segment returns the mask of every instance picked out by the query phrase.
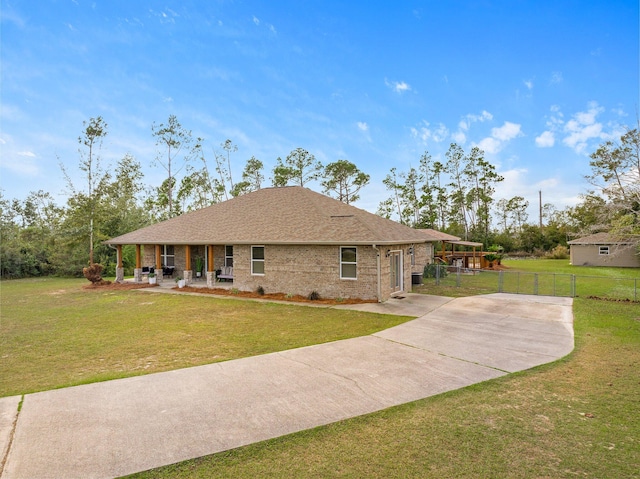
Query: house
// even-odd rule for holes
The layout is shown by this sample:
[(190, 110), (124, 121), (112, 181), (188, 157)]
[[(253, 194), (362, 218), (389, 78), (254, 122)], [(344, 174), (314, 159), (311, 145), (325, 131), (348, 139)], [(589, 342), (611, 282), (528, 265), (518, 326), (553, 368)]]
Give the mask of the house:
[(618, 236), (607, 233), (598, 233), (567, 242), (570, 246), (570, 261), (572, 265), (579, 266), (602, 266), (625, 267), (640, 267), (640, 257), (638, 254), (637, 246), (640, 241), (640, 237), (636, 236)]
[(118, 249), (118, 280), (123, 280), (122, 245), (136, 245), (136, 265), (133, 281), (142, 281), (142, 267), (154, 266), (156, 270), (171, 266), (190, 283), (194, 278), (193, 270), (197, 259), (203, 260), (208, 287), (215, 287), (222, 275), (239, 290), (253, 291), (262, 286), (264, 291), (307, 295), (314, 291), (327, 298), (355, 298), (384, 301), (394, 294), (411, 290), (411, 273), (421, 273), (427, 261), (427, 251), (423, 246), (428, 240), (424, 233), (299, 186), (266, 188), (155, 224), (106, 241)]

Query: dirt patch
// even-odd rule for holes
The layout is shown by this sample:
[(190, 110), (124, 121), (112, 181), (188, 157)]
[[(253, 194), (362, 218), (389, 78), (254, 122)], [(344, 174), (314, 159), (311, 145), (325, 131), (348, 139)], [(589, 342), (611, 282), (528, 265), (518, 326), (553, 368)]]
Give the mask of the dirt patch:
[(261, 294), (251, 291), (244, 291), (232, 290), (221, 288), (196, 288), (187, 286), (183, 288), (175, 287), (171, 289), (187, 292), (220, 295), (234, 297), (248, 298), (275, 301), (284, 301), (300, 303), (308, 303), (329, 305), (352, 304), (377, 303), (377, 300), (366, 300), (350, 298), (341, 299), (331, 298), (323, 298), (312, 300), (304, 296), (298, 295), (292, 295), (284, 293), (267, 293)]
[[(273, 301), (283, 301), (301, 303), (309, 303), (329, 305), (352, 304), (377, 303), (377, 300), (366, 300), (350, 298), (341, 299), (331, 298), (323, 298), (312, 300), (304, 296), (298, 295), (291, 295), (284, 293), (269, 293), (261, 294), (251, 291), (244, 291), (232, 290), (221, 288), (197, 288), (187, 286), (183, 288), (179, 288), (176, 286), (171, 289), (182, 292), (186, 292), (219, 295), (223, 296), (247, 298), (268, 300)], [(105, 282), (101, 283), (92, 283), (84, 285), (82, 289), (89, 290), (103, 291), (122, 290), (132, 290), (153, 287), (157, 287), (157, 284), (153, 285), (146, 283), (126, 283)]]

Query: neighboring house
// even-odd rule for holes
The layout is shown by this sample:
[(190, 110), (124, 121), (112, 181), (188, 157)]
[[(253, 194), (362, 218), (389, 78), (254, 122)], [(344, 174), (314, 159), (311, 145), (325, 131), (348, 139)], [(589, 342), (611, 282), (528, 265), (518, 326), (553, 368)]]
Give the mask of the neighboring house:
[(394, 294), (411, 290), (411, 272), (421, 273), (428, 260), (424, 245), (429, 241), (424, 233), (349, 205), (302, 187), (282, 187), (263, 189), (155, 224), (106, 241), (118, 249), (118, 280), (122, 280), (122, 245), (136, 245), (136, 267), (133, 280), (142, 281), (142, 267), (174, 266), (177, 274), (191, 282), (197, 257), (204, 260), (208, 288), (216, 285), (216, 271), (232, 280), (234, 289), (251, 291), (261, 287), (267, 292), (274, 292), (307, 295), (314, 291), (327, 298), (353, 298), (385, 300)]
[(623, 237), (617, 236), (607, 233), (599, 233), (567, 242), (570, 246), (570, 261), (572, 265), (579, 266), (603, 266), (626, 267), (640, 267), (640, 256), (638, 256), (637, 246), (640, 239), (639, 237)]

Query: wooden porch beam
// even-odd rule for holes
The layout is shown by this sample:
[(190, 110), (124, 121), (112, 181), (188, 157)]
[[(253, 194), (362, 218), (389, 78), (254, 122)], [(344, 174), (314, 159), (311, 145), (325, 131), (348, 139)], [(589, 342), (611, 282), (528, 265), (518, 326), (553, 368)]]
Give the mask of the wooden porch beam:
[(161, 245), (155, 245), (155, 260), (156, 264), (155, 267), (157, 271), (161, 271), (162, 269), (161, 249)]
[(207, 255), (208, 253), (207, 270), (209, 272), (213, 272), (214, 270), (214, 249), (213, 245), (207, 245)]
[(186, 244), (185, 249), (185, 263), (186, 261), (185, 270), (190, 272), (191, 268), (191, 246)]
[(122, 268), (123, 267), (122, 250), (122, 245), (118, 245), (116, 246), (117, 252), (117, 266), (118, 268)]
[(135, 268), (139, 270), (142, 266), (141, 261), (141, 245), (136, 243), (135, 248), (135, 263), (136, 261)]

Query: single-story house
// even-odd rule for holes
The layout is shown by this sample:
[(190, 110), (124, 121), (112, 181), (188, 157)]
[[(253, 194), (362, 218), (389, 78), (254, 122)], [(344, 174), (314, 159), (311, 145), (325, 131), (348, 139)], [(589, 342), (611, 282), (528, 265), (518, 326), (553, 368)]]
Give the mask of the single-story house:
[(573, 240), (568, 242), (570, 246), (570, 261), (572, 265), (581, 266), (602, 266), (625, 267), (640, 267), (640, 257), (638, 254), (637, 246), (640, 241), (640, 237), (626, 236), (624, 237), (602, 232)]
[(123, 280), (122, 245), (136, 245), (136, 264), (133, 281), (142, 281), (143, 268), (153, 267), (159, 272), (163, 266), (172, 268), (189, 283), (194, 279), (195, 264), (203, 263), (208, 287), (214, 287), (221, 278), (232, 281), (233, 289), (254, 291), (261, 287), (267, 292), (308, 295), (314, 291), (327, 298), (356, 298), (383, 301), (395, 294), (411, 290), (412, 273), (421, 273), (428, 260), (425, 245), (429, 240), (424, 233), (299, 186), (266, 188), (146, 227), (106, 241), (118, 250), (117, 280)]

